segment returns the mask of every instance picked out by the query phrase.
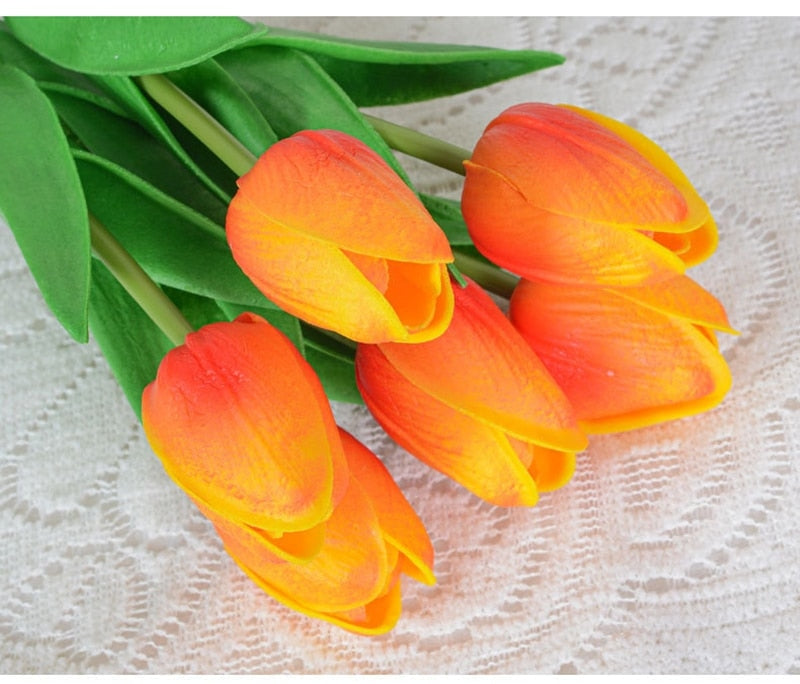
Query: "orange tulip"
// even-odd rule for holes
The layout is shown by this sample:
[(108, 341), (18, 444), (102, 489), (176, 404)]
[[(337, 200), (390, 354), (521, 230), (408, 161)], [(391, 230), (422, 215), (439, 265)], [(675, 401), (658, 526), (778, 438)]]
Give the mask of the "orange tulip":
[(708, 257), (717, 246), (717, 231), (709, 209), (671, 158), (653, 142), (626, 125), (589, 111), (563, 105), (523, 104), (509, 108), (489, 124), (467, 163), (462, 199), (463, 214), (475, 246), (492, 261), (527, 279), (555, 283), (623, 287), (650, 284), (672, 278)]
[(210, 516), (228, 551), (241, 567), (264, 591), (291, 608), (360, 634), (379, 634), (390, 630), (398, 620), (401, 608), (401, 573), (428, 584), (436, 583), (432, 572), (433, 550), (423, 525), (381, 462), (364, 446), (345, 431), (339, 430), (351, 473), (349, 487), (326, 524), (324, 542), (318, 554), (306, 563), (288, 562), (274, 553), (271, 545), (263, 543), (263, 538), (248, 528), (214, 516)]
[(302, 131), (271, 146), (238, 182), (239, 188), (229, 207), (226, 224), (227, 239), (237, 264), (266, 296), (288, 312), (316, 326), (332, 330), (354, 340), (373, 343), (389, 341), (419, 342), (437, 337), (446, 328), (452, 314), (453, 300), (446, 265), (453, 258), (447, 239), (415, 195), (375, 152), (359, 141), (339, 131)]
[(258, 530), (285, 557), (310, 557), (320, 548), (321, 527), (331, 515), (348, 482), (347, 465), (331, 409), (317, 376), (289, 340), (261, 317), (245, 313), (232, 322), (213, 323), (187, 335), (184, 344), (169, 351), (160, 364), (156, 379), (143, 390), (142, 421), (148, 440), (169, 475), (205, 511)]
[(548, 491), (564, 485), (574, 472), (575, 452), (586, 447), (586, 437), (578, 430), (574, 414), (560, 389), (490, 297), (470, 280), (467, 288), (456, 287), (454, 317), (447, 331), (438, 339), (418, 345), (391, 344), (359, 345), (356, 355), (356, 381), (367, 406), (389, 435), (399, 444), (427, 464), (453, 478), (478, 496), (498, 505), (535, 505), (540, 491)]
[(579, 287), (520, 281), (510, 301), (510, 319), (545, 365), (574, 407), (582, 428), (590, 433), (623, 431), (701, 412), (719, 404), (731, 385), (730, 371), (717, 347), (714, 329), (733, 333), (723, 308), (715, 298), (686, 276), (678, 276), (655, 286), (620, 288)]

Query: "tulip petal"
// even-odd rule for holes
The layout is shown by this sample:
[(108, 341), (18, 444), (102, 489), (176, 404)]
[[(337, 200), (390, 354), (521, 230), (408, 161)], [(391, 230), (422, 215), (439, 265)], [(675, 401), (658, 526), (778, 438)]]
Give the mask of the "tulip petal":
[(688, 276), (678, 276), (653, 286), (622, 288), (615, 291), (618, 295), (673, 317), (678, 317), (700, 326), (705, 326), (732, 334), (738, 334), (730, 325), (725, 309), (717, 299)]
[(704, 411), (719, 403), (730, 387), (730, 373), (724, 359), (702, 331), (685, 320), (668, 316), (654, 309), (636, 304), (613, 290), (556, 286), (522, 280), (511, 299), (510, 314), (512, 321), (548, 368), (574, 406), (582, 427), (591, 433), (627, 430)]
[[(228, 214), (229, 240), (236, 262), (263, 293), (286, 311), (316, 326), (336, 331), (354, 340), (373, 343), (394, 340), (413, 342), (440, 334), (452, 315), (451, 288), (445, 265), (437, 263), (408, 265), (387, 260), (381, 266), (369, 257), (344, 251), (334, 245), (263, 220), (246, 197), (230, 205)], [(423, 283), (416, 288), (417, 299), (413, 306), (407, 305), (394, 280), (407, 281), (409, 269)]]
[(322, 611), (311, 608), (265, 583), (257, 573), (237, 561), (242, 571), (268, 594), (288, 607), (307, 616), (325, 621), (352, 632), (367, 636), (383, 634), (389, 631), (396, 625), (402, 610), (400, 582), (396, 580), (385, 593), (368, 602), (364, 605), (343, 611)]
[[(716, 225), (707, 206), (680, 168), (662, 148), (638, 131), (627, 125), (598, 113), (568, 105), (559, 105), (591, 120), (613, 133), (633, 147), (655, 168), (673, 183), (688, 203), (688, 218), (683, 224), (658, 227), (659, 231), (683, 233), (689, 241), (689, 249), (680, 254), (687, 266), (693, 266), (703, 261), (715, 251), (718, 243), (718, 235)], [(658, 236), (654, 236), (657, 241), (662, 239)]]
[(547, 492), (556, 490), (567, 484), (574, 474), (576, 462), (575, 453), (549, 449), (532, 444), (519, 441), (509, 437), (508, 441), (515, 450), (529, 473), (536, 483), (539, 492)]
[(332, 614), (328, 619), (332, 623), (356, 633), (366, 635), (374, 635), (383, 634), (389, 631), (396, 625), (401, 613), (401, 586), (398, 578), (392, 585), (385, 594), (368, 603), (362, 608), (342, 613)]
[(414, 193), (373, 150), (359, 140), (338, 131), (327, 130), (307, 131), (300, 132), (273, 145), (261, 156), (252, 169), (238, 181), (240, 191), (235, 198), (247, 198), (263, 222), (281, 225), (286, 228), (356, 253), (399, 261), (449, 263), (453, 258), (447, 238)]
[(382, 258), (374, 257), (342, 250), (345, 255), (367, 279), (381, 294), (385, 293), (389, 283), (389, 272), (387, 260)]
[(364, 605), (347, 611), (331, 612), (325, 613), (312, 610), (299, 604), (288, 597), (281, 597), (274, 593), (273, 596), (289, 607), (311, 617), (321, 619), (341, 628), (361, 635), (372, 636), (386, 633), (395, 626), (400, 616), (402, 608), (401, 599), (401, 586), (399, 581), (396, 577), (394, 581), (385, 593)]
[(244, 314), (231, 323), (214, 323), (186, 336), (186, 343), (170, 351), (161, 362), (156, 380), (143, 391), (142, 421), (148, 439), (168, 474), (196, 500), (221, 515), (274, 533), (307, 529), (325, 520), (331, 513), (335, 491), (348, 476), (333, 417), (317, 376), (289, 340), (264, 320), (251, 314)]
[(401, 553), (408, 562), (406, 572), (415, 579), (429, 585), (435, 584), (435, 578), (432, 570), (434, 553), (430, 540), (423, 524), (394, 481), (386, 468), (371, 451), (347, 432), (340, 428), (340, 436), (346, 453), (351, 474), (364, 488), (368, 495), (376, 512), (385, 539)]
[(260, 539), (225, 521), (215, 520), (215, 526), (229, 553), (255, 580), (268, 593), (283, 601), (288, 597), (298, 605), (303, 612), (313, 611), (323, 613), (339, 612), (359, 608), (378, 597), (385, 588), (391, 571), (379, 522), (368, 497), (357, 481), (351, 479), (347, 492), (326, 524), (326, 537), (322, 550), (307, 563), (288, 563), (276, 556), (268, 545), (262, 544)]
[(509, 108), (491, 122), (479, 141), (472, 156), (473, 163), (500, 170), (516, 186), (522, 188), (527, 200), (534, 206), (554, 214), (637, 229), (682, 225), (688, 214), (687, 202), (674, 184), (642, 155), (612, 131), (570, 108), (532, 102)]
[(538, 499), (538, 489), (535, 481), (504, 433), (497, 428), (454, 409), (420, 390), (394, 368), (384, 355), (382, 346), (360, 345), (357, 351), (356, 362), (357, 383), (368, 408), (387, 433), (402, 447), (431, 467), (448, 476), (484, 500), (500, 506), (534, 506)]
[(636, 230), (611, 224), (597, 223), (550, 212), (532, 204), (519, 188), (503, 175), (487, 167), (471, 162), (465, 162), (467, 172), (462, 199), (462, 209), (472, 238), (476, 246), (487, 258), (528, 279), (571, 284), (594, 284), (619, 287), (659, 281), (672, 277), (685, 271), (685, 264), (680, 258), (650, 238)]
[(274, 537), (264, 530), (223, 518), (197, 500), (193, 499), (198, 508), (218, 529), (223, 526), (236, 527), (241, 535), (251, 537), (253, 543), (263, 546), (278, 559), (295, 563), (305, 562), (315, 557), (322, 549), (326, 533), (326, 523), (323, 522), (309, 529), (296, 532), (288, 532)]
[(455, 309), (451, 324), (439, 338), (423, 344), (409, 345), (394, 343), (379, 345), (382, 352), (394, 368), (420, 391), (475, 419), (489, 423), (522, 440), (561, 450), (576, 451), (586, 447), (586, 438), (577, 427), (571, 407), (543, 365), (534, 355), (490, 297), (473, 281), (466, 288), (454, 287)]
[(657, 145), (630, 127), (598, 114), (570, 106), (529, 103), (508, 108), (488, 125), (468, 162), (462, 201), (464, 217), (475, 245), (490, 259), (528, 279), (579, 284), (598, 284), (617, 287), (657, 282), (703, 260), (715, 250), (718, 241), (716, 226), (708, 208), (675, 163)]

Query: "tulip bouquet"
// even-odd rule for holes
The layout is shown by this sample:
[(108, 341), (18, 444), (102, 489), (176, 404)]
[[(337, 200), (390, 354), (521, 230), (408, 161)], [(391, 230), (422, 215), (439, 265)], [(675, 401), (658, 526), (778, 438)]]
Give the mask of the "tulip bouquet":
[[(335, 422), (329, 401), (362, 402), (399, 446), (487, 501), (502, 506), (533, 506), (540, 495), (567, 484), (590, 434), (631, 429), (700, 412), (720, 402), (731, 384), (728, 369), (716, 343), (715, 331), (732, 332), (721, 304), (685, 273), (714, 252), (718, 234), (708, 208), (675, 163), (656, 144), (620, 122), (572, 106), (522, 103), (497, 115), (471, 152), (364, 114), (361, 107), (408, 103), (469, 90), (562, 62), (557, 54), (444, 45), (361, 42), (268, 28), (234, 18), (9, 18), (0, 25), (0, 208), (52, 312), (76, 341), (85, 342), (92, 331), (166, 471), (211, 522), (231, 556), (254, 582), (285, 605), (360, 634), (386, 633), (399, 619), (402, 575), (433, 584), (433, 549), (424, 526), (378, 457)], [(461, 202), (417, 192), (392, 150), (398, 150), (465, 175)]]

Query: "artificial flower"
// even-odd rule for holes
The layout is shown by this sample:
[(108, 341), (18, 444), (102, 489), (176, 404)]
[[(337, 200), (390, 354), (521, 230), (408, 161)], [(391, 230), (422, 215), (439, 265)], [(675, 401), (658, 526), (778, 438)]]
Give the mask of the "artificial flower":
[(575, 452), (586, 447), (586, 439), (577, 426), (571, 407), (551, 376), (488, 295), (471, 280), (465, 288), (455, 287), (455, 310), (449, 329), (436, 340), (416, 345), (393, 343), (359, 346), (356, 353), (356, 380), (366, 405), (388, 434), (400, 445), (427, 464), (453, 478), (478, 496), (497, 505), (535, 505), (539, 492), (557, 488), (569, 481), (575, 467)]
[(656, 285), (614, 289), (559, 285), (521, 280), (510, 300), (510, 319), (545, 365), (574, 407), (582, 428), (590, 433), (612, 432), (632, 429), (705, 411), (719, 403), (730, 388), (731, 380), (729, 369), (717, 345), (714, 330), (732, 332), (724, 309), (718, 300), (687, 276), (679, 276)]
[(634, 129), (600, 114), (568, 106), (529, 103), (508, 108), (488, 125), (467, 162), (462, 199), (463, 215), (476, 247), (493, 262), (528, 279), (547, 282), (622, 287), (648, 284), (672, 278), (708, 257), (716, 248), (718, 232), (708, 208), (674, 161), (657, 145)]
[(337, 332), (354, 340), (373, 343), (391, 341), (420, 342), (442, 334), (452, 316), (453, 300), (446, 264), (453, 260), (448, 240), (413, 192), (374, 151), (358, 140), (336, 130), (302, 131), (271, 146), (242, 178), (227, 213), (226, 232), (235, 261), (262, 292), (286, 311), (314, 325)]
[(436, 583), (432, 570), (433, 548), (423, 525), (385, 467), (373, 453), (346, 431), (339, 429), (351, 476), (347, 489), (325, 526), (325, 538), (319, 553), (306, 563), (290, 562), (275, 554), (271, 544), (265, 544), (262, 536), (245, 526), (211, 515), (211, 519), (230, 554), (249, 577), (267, 593), (291, 608), (360, 634), (379, 634), (390, 630), (397, 622), (401, 609), (401, 575), (405, 574), (426, 584)]
[(288, 339), (265, 320), (247, 312), (231, 322), (212, 323), (186, 336), (184, 343), (168, 352), (161, 362), (156, 379), (145, 388), (142, 399), (142, 422), (147, 438), (168, 474), (205, 512), (258, 529), (268, 541), (288, 555), (312, 556), (320, 541), (320, 526), (330, 517), (348, 482), (347, 464), (330, 406), (317, 376)]

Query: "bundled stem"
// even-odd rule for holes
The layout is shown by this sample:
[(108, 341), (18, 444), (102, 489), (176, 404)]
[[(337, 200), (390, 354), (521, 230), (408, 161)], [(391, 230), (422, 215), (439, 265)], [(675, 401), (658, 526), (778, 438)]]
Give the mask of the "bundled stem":
[(365, 114), (365, 117), (391, 148), (461, 175), (465, 174), (463, 162), (471, 157), (470, 151), (434, 137), (422, 133), (418, 131)]
[(99, 221), (96, 217), (89, 215), (91, 243), (96, 257), (105, 265), (118, 281), (171, 341), (176, 345), (183, 344), (185, 336), (194, 330), (180, 311), (123, 247)]
[(454, 251), (455, 265), (460, 271), (489, 291), (506, 299), (510, 298), (519, 281), (518, 277), (499, 268), (485, 261), (456, 250)]
[(242, 176), (252, 167), (256, 160), (255, 156), (238, 140), (201, 106), (163, 75), (156, 74), (138, 76), (138, 81), (144, 91), (173, 116), (238, 176)]

